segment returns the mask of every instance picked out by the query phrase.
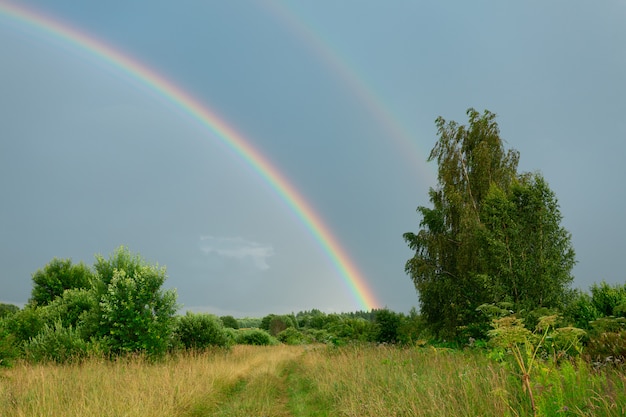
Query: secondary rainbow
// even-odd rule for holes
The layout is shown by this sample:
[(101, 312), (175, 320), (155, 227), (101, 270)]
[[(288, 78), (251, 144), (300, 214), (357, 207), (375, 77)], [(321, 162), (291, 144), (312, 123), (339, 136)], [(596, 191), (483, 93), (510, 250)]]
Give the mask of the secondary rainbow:
[(304, 15), (296, 11), (298, 3), (266, 1), (261, 3), (262, 9), (266, 11), (272, 16), (304, 45), (328, 68), (330, 74), (338, 78), (346, 89), (351, 92), (358, 102), (384, 130), (386, 134), (385, 139), (393, 140), (401, 148), (401, 154), (407, 158), (411, 168), (421, 180), (432, 185), (436, 179), (436, 173), (432, 166), (426, 162), (426, 156), (430, 153), (420, 147), (415, 137), (405, 129), (391, 110), (392, 106), (385, 104), (383, 99), (375, 91), (371, 83), (366, 82), (363, 75), (365, 71), (358, 71), (354, 65), (347, 60), (348, 54), (338, 52), (333, 43), (324, 37), (322, 31), (316, 29), (314, 25), (305, 19)]
[(0, 14), (21, 25), (29, 26), (49, 36), (53, 36), (104, 62), (120, 70), (125, 74), (145, 85), (167, 99), (208, 129), (210, 133), (243, 159), (264, 179), (284, 202), (288, 205), (317, 241), (339, 272), (344, 283), (361, 309), (369, 310), (380, 306), (364, 277), (316, 212), (304, 198), (286, 179), (275, 166), (248, 141), (207, 106), (169, 80), (164, 78), (152, 69), (105, 43), (60, 21), (23, 6), (0, 1)]

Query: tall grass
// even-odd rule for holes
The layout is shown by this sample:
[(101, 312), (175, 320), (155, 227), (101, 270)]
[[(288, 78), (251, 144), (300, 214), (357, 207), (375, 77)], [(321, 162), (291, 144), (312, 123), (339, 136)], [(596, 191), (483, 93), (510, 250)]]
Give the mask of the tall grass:
[(501, 366), (487, 360), (485, 356), (478, 354), (429, 349), (400, 349), (392, 347), (371, 347), (367, 348), (350, 348), (322, 351), (304, 356), (300, 365), (300, 378), (312, 382), (315, 387), (314, 395), (324, 399), (335, 407), (335, 415), (360, 417), (373, 416), (502, 416), (509, 414), (507, 403), (508, 392), (513, 389), (506, 370)]
[[(385, 346), (338, 347), (280, 346), (236, 346), (232, 349), (180, 354), (157, 363), (134, 357), (111, 361), (95, 358), (68, 365), (16, 363), (14, 367), (0, 370), (0, 413), (1, 417), (24, 416), (298, 416), (302, 417), (343, 416), (524, 416), (534, 414), (514, 364), (492, 360), (484, 352), (421, 348), (400, 348)], [(537, 416), (626, 416), (626, 376), (616, 370), (595, 371), (587, 362), (579, 361), (556, 364), (540, 361), (530, 381), (535, 395)]]
[[(99, 359), (91, 359), (79, 364), (59, 365), (33, 365), (18, 363), (12, 368), (3, 370), (0, 379), (0, 416), (125, 416), (129, 417), (162, 416), (188, 416), (212, 414), (228, 401), (238, 387), (242, 387), (245, 382), (252, 379), (263, 379), (264, 373), (270, 374), (279, 368), (278, 363), (296, 357), (300, 350), (285, 346), (267, 347), (237, 346), (230, 351), (219, 350), (202, 353), (192, 353), (173, 358), (161, 363), (153, 363), (141, 358), (126, 358), (112, 362)], [(253, 390), (258, 394), (262, 387), (257, 384)]]

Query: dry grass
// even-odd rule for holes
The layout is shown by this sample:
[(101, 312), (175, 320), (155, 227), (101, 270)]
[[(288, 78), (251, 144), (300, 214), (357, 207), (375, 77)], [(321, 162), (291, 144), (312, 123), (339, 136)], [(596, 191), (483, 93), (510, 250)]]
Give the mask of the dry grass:
[(186, 355), (160, 363), (149, 363), (140, 358), (118, 360), (114, 362), (93, 359), (81, 364), (59, 366), (55, 365), (32, 365), (21, 363), (3, 372), (0, 381), (0, 410), (4, 410), (1, 416), (138, 416), (181, 416), (200, 415), (220, 409), (238, 389), (242, 389), (244, 384), (253, 383), (257, 401), (261, 401), (263, 382), (268, 380), (267, 375), (276, 375), (282, 362), (292, 360), (298, 356), (303, 349), (283, 346), (277, 347), (261, 347), (237, 346), (229, 352), (219, 351)]

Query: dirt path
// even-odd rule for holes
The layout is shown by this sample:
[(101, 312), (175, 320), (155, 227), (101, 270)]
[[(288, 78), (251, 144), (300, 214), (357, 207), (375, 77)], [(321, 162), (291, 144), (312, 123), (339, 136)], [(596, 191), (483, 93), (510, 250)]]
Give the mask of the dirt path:
[(249, 359), (248, 366), (238, 372), (233, 383), (224, 388), (218, 405), (211, 410), (205, 410), (206, 414), (202, 412), (194, 415), (229, 416), (244, 416), (248, 417), (255, 416), (290, 417), (294, 416), (290, 411), (289, 391), (287, 385), (288, 369), (292, 369), (293, 365), (304, 352), (304, 347), (282, 346), (265, 350), (257, 349), (255, 356)]

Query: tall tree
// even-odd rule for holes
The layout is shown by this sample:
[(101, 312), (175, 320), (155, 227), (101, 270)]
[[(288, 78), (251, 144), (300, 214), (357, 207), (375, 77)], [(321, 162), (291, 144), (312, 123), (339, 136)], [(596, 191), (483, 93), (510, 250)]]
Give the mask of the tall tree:
[[(438, 186), (428, 191), (432, 208), (421, 206), (416, 209), (422, 218), (419, 233), (405, 233), (404, 238), (415, 254), (406, 264), (406, 270), (413, 280), (420, 297), (420, 308), (426, 323), (434, 334), (442, 338), (455, 337), (460, 328), (481, 321), (476, 309), (481, 304), (497, 301), (498, 297), (507, 299), (515, 284), (524, 282), (525, 295), (534, 300), (529, 294), (543, 291), (536, 280), (558, 270), (560, 283), (568, 283), (571, 262), (559, 258), (569, 251), (569, 235), (559, 228), (560, 217), (554, 196), (539, 176), (517, 175), (519, 153), (514, 150), (506, 150), (493, 113), (485, 111), (481, 114), (472, 108), (467, 111), (469, 126), (458, 125), (455, 121), (447, 122), (440, 116), (436, 122), (439, 138), (428, 159), (438, 163)], [(505, 276), (506, 252), (490, 246), (506, 244), (506, 236), (502, 235), (503, 230), (508, 233), (506, 216), (515, 216), (518, 231), (522, 237), (531, 232), (535, 242), (524, 245), (523, 239), (518, 239), (518, 245), (507, 249), (517, 251), (516, 255), (527, 267), (534, 263), (542, 265), (534, 269), (529, 268), (520, 276), (515, 268), (508, 268), (509, 278)], [(559, 243), (546, 241), (549, 226), (553, 237), (561, 233)], [(562, 285), (550, 287), (551, 292), (558, 292)], [(546, 262), (548, 252), (552, 257)], [(543, 274), (535, 275), (540, 269)]]
[(555, 195), (541, 176), (537, 173), (520, 175), (511, 185), (507, 194), (494, 184), (485, 200), (481, 216), (483, 223), (481, 249), (489, 283), (491, 302), (506, 301), (512, 302), (518, 310), (528, 310), (539, 307), (562, 308), (567, 290), (573, 279), (571, 271), (575, 263), (575, 254), (571, 244), (571, 234), (560, 225), (562, 218)]

